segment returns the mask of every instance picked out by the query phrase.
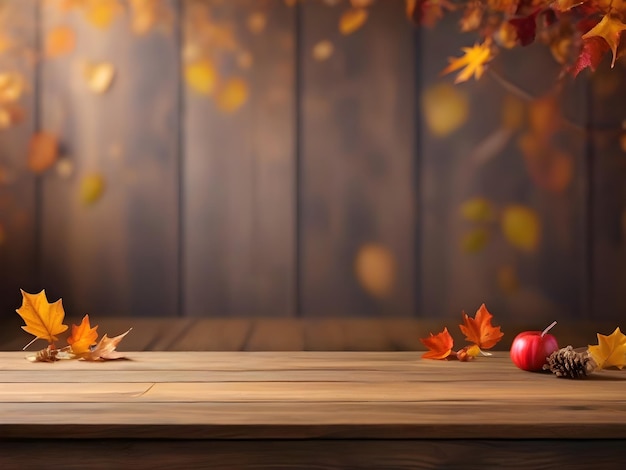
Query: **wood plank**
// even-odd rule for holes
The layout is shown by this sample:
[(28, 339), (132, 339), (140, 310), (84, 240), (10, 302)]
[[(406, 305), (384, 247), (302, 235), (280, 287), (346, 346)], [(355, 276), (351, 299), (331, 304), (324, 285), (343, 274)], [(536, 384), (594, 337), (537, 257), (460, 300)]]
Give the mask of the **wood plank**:
[[(218, 76), (215, 92), (210, 97), (201, 95), (186, 86), (184, 100), (186, 125), (184, 135), (185, 157), (183, 191), (184, 208), (185, 284), (185, 314), (193, 316), (234, 316), (249, 315), (288, 316), (294, 311), (294, 141), (294, 10), (279, 0), (256, 2), (252, 0), (185, 2), (185, 48), (199, 48), (196, 59), (211, 60)], [(220, 95), (231, 79), (243, 79), (249, 94), (244, 104), (231, 112), (220, 109)], [(237, 67), (237, 60), (243, 54), (250, 56), (253, 64), (248, 68)], [(228, 37), (233, 44), (215, 44), (211, 31), (218, 31), (219, 37)], [(258, 26), (246, 26), (255, 12)]]
[[(484, 468), (501, 468), (525, 470), (529, 468), (567, 468), (573, 470), (585, 470), (589, 468), (600, 468), (608, 470), (621, 470), (621, 459), (624, 440), (599, 441), (590, 439), (573, 441), (558, 440), (542, 441), (532, 440), (526, 441), (478, 440), (451, 441), (415, 440), (409, 441), (367, 440), (280, 441), (274, 440), (248, 441), (206, 441), (187, 442), (175, 440), (154, 440), (128, 441), (119, 439), (95, 440), (16, 441), (0, 443), (0, 463), (5, 469), (37, 467), (44, 458), (48, 469), (107, 469), (120, 466), (127, 462), (141, 462), (141, 467), (154, 469), (185, 468), (246, 469), (272, 468), (327, 469), (371, 469), (390, 468), (401, 470)], [(71, 455), (73, 460), (64, 459), (60, 463), (55, 458)]]
[(245, 342), (249, 335), (253, 324), (253, 320), (247, 319), (239, 319), (204, 318), (197, 319), (189, 326), (185, 332), (178, 337), (164, 349), (170, 351), (239, 351), (244, 349)]
[(626, 174), (624, 159), (625, 144), (623, 132), (623, 125), (626, 115), (622, 106), (616, 106), (616, 103), (623, 103), (625, 96), (623, 85), (626, 74), (626, 67), (623, 61), (618, 61), (612, 69), (607, 59), (592, 77), (591, 86), (592, 101), (590, 119), (590, 124), (596, 131), (591, 136), (590, 163), (589, 168), (590, 223), (592, 242), (592, 266), (590, 266), (591, 293), (593, 297), (592, 315), (593, 319), (611, 319), (615, 321), (623, 318), (626, 313), (626, 298), (623, 293), (626, 277), (626, 192), (623, 187)]
[[(0, 68), (3, 74), (15, 74), (23, 81), (21, 95), (16, 103), (10, 103), (10, 98), (3, 97), (3, 117), (12, 110), (16, 112), (23, 111), (23, 121), (0, 131), (0, 311), (9, 313), (19, 306), (21, 301), (20, 288), (34, 292), (38, 287), (36, 276), (36, 242), (37, 232), (36, 209), (36, 178), (27, 165), (28, 144), (36, 126), (35, 85), (35, 35), (36, 0), (27, 0), (19, 2), (4, 2), (0, 7), (0, 26), (5, 42), (7, 39), (15, 45), (0, 53)], [(9, 89), (8, 96), (13, 92)]]
[[(63, 14), (55, 2), (44, 2), (41, 33), (44, 38), (56, 27), (68, 27), (75, 33), (75, 49), (69, 53), (45, 60), (42, 66), (42, 129), (60, 136), (63, 155), (69, 158), (74, 171), (67, 179), (55, 173), (44, 176), (42, 213), (43, 241), (42, 282), (52, 299), (63, 297), (66, 310), (76, 316), (86, 313), (95, 315), (156, 316), (176, 315), (178, 307), (178, 123), (178, 45), (174, 29), (168, 33), (155, 29), (139, 38), (132, 33), (129, 17), (125, 9), (104, 29), (88, 23), (81, 9)], [(83, 75), (84, 60), (90, 63), (111, 62), (116, 71), (110, 90), (102, 95), (91, 91)], [(86, 179), (94, 176), (104, 178), (104, 191), (99, 199), (90, 203), (81, 188)]]
[[(471, 46), (472, 39), (458, 33), (458, 19), (450, 17), (431, 30), (422, 29), (420, 81), (423, 85), (420, 127), (421, 199), (424, 212), (420, 252), (423, 301), (419, 310), (424, 316), (456, 318), (463, 309), (472, 315), (483, 301), (502, 322), (519, 318), (547, 325), (554, 319), (585, 318), (586, 291), (584, 221), (584, 133), (564, 125), (552, 134), (530, 114), (549, 117), (545, 107), (537, 106), (518, 94), (510, 94), (502, 82), (520, 87), (535, 98), (544, 98), (552, 91), (560, 68), (543, 45), (508, 50), (490, 62), (490, 71), (478, 81), (471, 80), (458, 86), (452, 84), (453, 75), (442, 78), (440, 74), (447, 64), (447, 58), (461, 55), (461, 47)], [(582, 77), (566, 85), (558, 99), (559, 112), (569, 121), (584, 126), (586, 113), (585, 82)], [(509, 241), (502, 231), (503, 213), (521, 204), (523, 213), (508, 212), (519, 225), (513, 232), (529, 241), (526, 249)], [(492, 214), (485, 213), (483, 220), (467, 220), (461, 213), (462, 204), (475, 198), (489, 200)], [(532, 242), (534, 219), (538, 227), (538, 243)], [(524, 141), (537, 147), (523, 152)], [(544, 131), (545, 141), (536, 136)], [(430, 125), (427, 116), (439, 124)], [(449, 125), (458, 119), (458, 126)]]
[[(403, 1), (376, 2), (370, 8), (367, 23), (352, 35), (344, 36), (338, 31), (339, 17), (347, 7), (344, 3), (332, 8), (322, 2), (302, 2), (302, 48), (299, 52), (302, 59), (302, 115), (301, 198), (302, 313), (307, 317), (368, 316), (409, 316), (414, 313), (415, 269), (414, 260), (415, 190), (413, 178), (414, 132), (414, 93), (413, 30), (406, 20)], [(320, 61), (313, 57), (313, 48), (323, 40), (331, 41), (335, 51), (328, 60)]]
[(242, 348), (247, 351), (301, 351), (304, 346), (304, 340), (302, 324), (298, 319), (275, 319), (263, 318), (254, 322), (247, 338)]

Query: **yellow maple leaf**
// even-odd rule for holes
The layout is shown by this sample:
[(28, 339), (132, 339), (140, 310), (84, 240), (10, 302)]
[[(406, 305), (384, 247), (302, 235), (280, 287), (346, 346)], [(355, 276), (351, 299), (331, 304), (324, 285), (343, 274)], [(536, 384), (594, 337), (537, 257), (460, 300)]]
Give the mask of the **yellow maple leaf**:
[(626, 25), (619, 19), (608, 14), (607, 13), (597, 25), (582, 36), (582, 39), (588, 39), (592, 37), (600, 37), (604, 39), (612, 50), (613, 57), (611, 67), (614, 66), (617, 55), (617, 51), (620, 41), (621, 32), (626, 30)]
[(31, 294), (21, 290), (23, 300), (22, 306), (16, 311), (27, 324), (21, 328), (40, 339), (44, 339), (51, 343), (58, 340), (57, 335), (67, 330), (68, 326), (62, 324), (65, 313), (63, 308), (61, 299), (51, 304), (48, 301), (44, 290), (37, 294)]
[(597, 333), (598, 345), (588, 345), (588, 352), (596, 363), (598, 368), (602, 369), (614, 366), (620, 369), (626, 366), (626, 336), (621, 332), (619, 326), (608, 336)]
[(459, 83), (466, 81), (474, 75), (476, 79), (480, 78), (484, 72), (486, 63), (490, 61), (493, 57), (490, 38), (482, 44), (477, 43), (472, 47), (461, 48), (464, 53), (462, 57), (449, 59), (450, 63), (441, 73), (442, 75), (464, 68), (457, 76), (454, 82)]
[(82, 320), (80, 326), (72, 325), (72, 334), (67, 341), (71, 348), (72, 353), (79, 356), (90, 352), (90, 347), (96, 344), (96, 340), (98, 336), (97, 330), (98, 326), (91, 328), (88, 314), (85, 315)]

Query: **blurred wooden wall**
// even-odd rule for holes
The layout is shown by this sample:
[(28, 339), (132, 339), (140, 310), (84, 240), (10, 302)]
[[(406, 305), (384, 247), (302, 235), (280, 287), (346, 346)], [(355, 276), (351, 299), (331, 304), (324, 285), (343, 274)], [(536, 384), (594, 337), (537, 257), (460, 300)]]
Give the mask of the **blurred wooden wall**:
[[(25, 0), (5, 3), (1, 29), (20, 45), (0, 52), (0, 73), (18, 73), (25, 83), (17, 104), (0, 99), (1, 110), (17, 105), (24, 118), (0, 130), (0, 305), (5, 316), (20, 304), (19, 287), (32, 292), (45, 288), (51, 300), (61, 296), (70, 315), (152, 316), (397, 317), (458, 317), (462, 309), (472, 313), (484, 301), (500, 320), (543, 324), (549, 319), (610, 320), (626, 313), (621, 287), (626, 281), (625, 144), (614, 131), (586, 134), (587, 126), (616, 127), (626, 118), (623, 107), (611, 105), (623, 95), (624, 66), (609, 70), (605, 63), (590, 83), (585, 75), (569, 81), (561, 94), (552, 94), (557, 67), (545, 47), (509, 51), (481, 81), (452, 86), (453, 78), (439, 76), (449, 56), (456, 56), (469, 39), (457, 33), (454, 18), (431, 29), (416, 29), (407, 21), (403, 0), (374, 2), (367, 17), (349, 17), (349, 2), (263, 0), (159, 0), (148, 3), (107, 0), (86, 2)], [(49, 165), (39, 160), (52, 139), (58, 139), (58, 155)], [(28, 152), (33, 133), (44, 133), (42, 150)], [(109, 69), (115, 70), (111, 84), (104, 86)]]

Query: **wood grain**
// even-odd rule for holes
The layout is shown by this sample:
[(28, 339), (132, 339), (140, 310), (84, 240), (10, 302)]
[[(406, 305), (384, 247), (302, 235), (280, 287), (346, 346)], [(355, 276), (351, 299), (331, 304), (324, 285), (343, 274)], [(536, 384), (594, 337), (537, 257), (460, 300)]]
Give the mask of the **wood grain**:
[[(328, 316), (411, 316), (414, 312), (415, 265), (413, 260), (415, 225), (413, 166), (414, 136), (412, 125), (415, 119), (414, 110), (413, 30), (405, 18), (404, 4), (399, 1), (376, 2), (372, 5), (367, 23), (352, 35), (344, 36), (337, 31), (342, 7), (330, 8), (322, 2), (302, 2), (301, 58), (302, 96), (301, 214), (301, 244), (302, 314), (309, 318)], [(373, 281), (360, 284), (354, 267), (361, 248), (373, 245), (380, 248), (385, 255), (373, 258), (361, 268), (360, 274)], [(312, 49), (322, 40), (332, 41), (334, 52), (326, 61), (315, 60)]]
[[(95, 363), (65, 360), (54, 364), (26, 362), (23, 353), (0, 353), (0, 413), (0, 437), (42, 437), (56, 426), (72, 425), (64, 437), (112, 437), (120, 434), (130, 438), (167, 437), (174, 434), (180, 438), (311, 438), (315, 437), (354, 438), (465, 438), (471, 433), (472, 438), (580, 438), (592, 436), (599, 438), (626, 438), (626, 405), (622, 392), (626, 373), (622, 371), (603, 371), (581, 381), (560, 380), (550, 374), (533, 374), (517, 370), (505, 353), (467, 363), (423, 360), (416, 353), (314, 352), (203, 352), (130, 352), (126, 361)], [(79, 417), (87, 415), (89, 422), (82, 423)]]
[[(42, 66), (41, 104), (43, 129), (59, 135), (63, 155), (71, 160), (74, 172), (68, 179), (53, 173), (46, 175), (43, 184), (42, 215), (42, 282), (52, 299), (63, 297), (66, 310), (76, 316), (86, 313), (99, 316), (159, 316), (176, 315), (178, 308), (178, 107), (178, 46), (175, 32), (166, 33), (155, 30), (139, 38), (131, 32), (128, 15), (121, 15), (104, 31), (88, 23), (79, 10), (63, 15), (52, 2), (44, 2), (41, 34), (45, 36), (56, 26), (70, 27), (76, 35), (76, 47), (70, 54), (46, 59)], [(110, 62), (115, 66), (116, 74), (110, 90), (104, 94), (96, 94), (89, 89), (82, 68), (84, 61), (91, 63)], [(104, 178), (105, 189), (100, 199), (90, 204), (80, 192), (83, 179), (95, 174)]]
[[(590, 439), (573, 441), (556, 440), (544, 441), (535, 440), (513, 441), (494, 440), (438, 441), (428, 440), (414, 441), (366, 440), (317, 441), (295, 440), (228, 441), (124, 440), (118, 438), (104, 441), (92, 440), (71, 441), (67, 440), (18, 440), (0, 443), (0, 465), (7, 470), (21, 470), (27, 468), (39, 468), (44, 460), (48, 469), (109, 469), (125, 462), (133, 462), (133, 467), (140, 469), (169, 469), (173, 467), (203, 469), (249, 469), (294, 468), (306, 470), (361, 469), (431, 470), (444, 468), (452, 470), (493, 469), (549, 469), (561, 466), (574, 470), (584, 470), (591, 468), (618, 470), (622, 469), (621, 454), (625, 440), (599, 441)], [(71, 455), (74, 459), (54, 460), (60, 455)]]
[[(214, 60), (221, 86), (234, 77), (243, 79), (248, 87), (248, 97), (244, 105), (230, 113), (220, 109), (215, 98), (200, 95), (185, 87), (184, 176), (182, 186), (184, 205), (184, 275), (185, 314), (192, 316), (288, 316), (294, 312), (294, 182), (295, 178), (294, 161), (294, 10), (278, 0), (260, 3), (253, 0), (225, 1), (204, 2), (217, 26), (228, 30), (238, 43), (237, 52), (252, 54), (252, 67), (242, 70), (233, 65), (236, 61), (231, 52), (214, 47)], [(252, 34), (246, 27), (249, 15), (256, 10), (266, 18), (267, 26), (260, 34)], [(186, 44), (194, 44), (193, 30), (185, 28)], [(195, 15), (191, 1), (185, 1), (187, 15)], [(187, 25), (194, 18), (187, 16)]]
[(36, 44), (36, 0), (26, 0), (19, 2), (6, 2), (2, 6), (0, 29), (16, 46), (0, 53), (0, 69), (5, 73), (18, 74), (23, 83), (23, 92), (16, 105), (23, 109), (24, 121), (0, 131), (0, 313), (1, 320), (21, 304), (20, 287), (32, 293), (40, 289), (36, 277), (37, 259), (36, 255), (37, 233), (36, 206), (36, 175), (31, 172), (27, 165), (28, 144), (36, 126), (36, 69), (34, 64)]

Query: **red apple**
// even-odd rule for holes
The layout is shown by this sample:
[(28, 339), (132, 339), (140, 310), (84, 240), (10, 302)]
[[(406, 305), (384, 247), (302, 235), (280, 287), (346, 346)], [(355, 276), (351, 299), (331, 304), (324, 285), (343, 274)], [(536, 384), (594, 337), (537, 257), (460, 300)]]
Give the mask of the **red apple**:
[(547, 357), (553, 352), (559, 349), (558, 343), (555, 337), (546, 333), (557, 323), (555, 321), (543, 331), (526, 331), (517, 335), (513, 341), (510, 351), (510, 355), (512, 360), (516, 366), (523, 370), (530, 371), (535, 371), (542, 370), (544, 364), (547, 363)]

